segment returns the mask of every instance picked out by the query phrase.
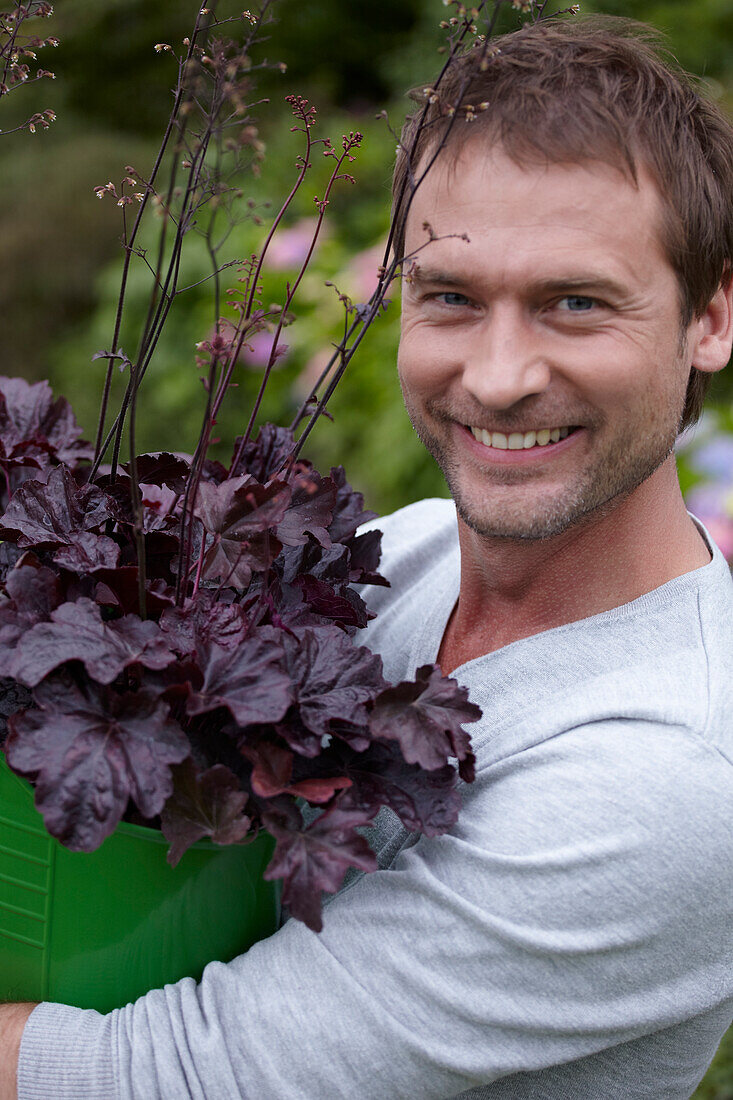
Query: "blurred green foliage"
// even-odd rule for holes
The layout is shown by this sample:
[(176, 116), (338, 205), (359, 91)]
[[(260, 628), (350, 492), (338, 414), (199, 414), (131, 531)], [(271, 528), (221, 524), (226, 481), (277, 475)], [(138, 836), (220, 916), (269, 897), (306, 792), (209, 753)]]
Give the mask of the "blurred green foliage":
[(711, 1065), (703, 1081), (695, 1092), (691, 1100), (733, 1100), (733, 1028), (727, 1032)]
[[(261, 417), (288, 424), (344, 331), (345, 311), (337, 293), (347, 294), (356, 303), (369, 299), (381, 264), (389, 198), (389, 163), (395, 143), (384, 124), (369, 118), (358, 121), (366, 132), (365, 144), (351, 168), (359, 178), (356, 188), (342, 180), (334, 196), (319, 245), (292, 307), (297, 320), (280, 338), (289, 348), (269, 384)], [(342, 462), (353, 480), (379, 511), (392, 510), (404, 502), (406, 485), (422, 495), (445, 493), (440, 473), (413, 436), (404, 415), (394, 365), (399, 325), (398, 302), (393, 301), (371, 330), (329, 408), (335, 421), (322, 420), (310, 438), (307, 455), (321, 468)], [(187, 290), (174, 304), (143, 389), (138, 420), (138, 443), (141, 448), (192, 451), (198, 436), (206, 398), (195, 362), (196, 344), (212, 335), (215, 319), (210, 281)], [(100, 385), (88, 386), (90, 376), (102, 377), (105, 361), (88, 362), (92, 353), (110, 347), (120, 278), (119, 260), (102, 270), (96, 284), (98, 308), (54, 346), (50, 354), (55, 388), (69, 396), (87, 432), (93, 433)], [(292, 134), (286, 118), (273, 134), (262, 177), (246, 181), (246, 194), (263, 226), (256, 225), (252, 214), (234, 228), (227, 243), (227, 255), (243, 260), (259, 250), (278, 204), (295, 176), (295, 158), (302, 148), (302, 135)], [(313, 192), (321, 194), (331, 161), (316, 155), (312, 175), (274, 241), (275, 270), (265, 268), (262, 304), (284, 302), (286, 280), (294, 281), (315, 214)], [(237, 388), (230, 392), (219, 417), (212, 455), (224, 461), (230, 456), (233, 438), (243, 430), (262, 375), (258, 360), (237, 369)], [(133, 264), (120, 346), (131, 356), (146, 313), (151, 280), (145, 263)], [(204, 238), (192, 232), (187, 239), (180, 285), (198, 283), (210, 270)], [(334, 114), (319, 123), (314, 136), (330, 134), (335, 145), (346, 127), (355, 125), (352, 117)], [(222, 274), (222, 289), (237, 285), (237, 267)], [(125, 378), (116, 375), (115, 394), (121, 396)], [(153, 254), (153, 232), (142, 242)], [(120, 215), (112, 199), (106, 199), (113, 216)], [(265, 210), (262, 206), (272, 196), (274, 205)], [(386, 439), (387, 452), (375, 456)]]
[(671, 50), (682, 66), (704, 78), (711, 78), (730, 91), (733, 74), (733, 8), (728, 0), (633, 0), (588, 0), (582, 7), (583, 12), (602, 12), (606, 14), (630, 17), (651, 24), (669, 37)]

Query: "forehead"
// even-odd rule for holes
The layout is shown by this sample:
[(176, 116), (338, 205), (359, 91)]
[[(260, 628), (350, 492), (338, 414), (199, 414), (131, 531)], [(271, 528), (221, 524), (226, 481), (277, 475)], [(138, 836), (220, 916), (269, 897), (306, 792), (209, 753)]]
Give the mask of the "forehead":
[[(661, 264), (671, 271), (662, 242), (664, 204), (655, 182), (643, 165), (638, 165), (637, 182), (618, 167), (596, 159), (578, 164), (530, 163), (519, 165), (497, 145), (486, 147), (477, 140), (469, 142), (454, 154), (449, 147), (440, 155), (416, 193), (406, 221), (406, 254), (419, 248), (418, 264), (452, 261), (464, 265), (520, 261), (545, 267), (592, 258), (629, 275), (646, 276)], [(462, 234), (469, 236), (469, 243), (459, 239)], [(426, 244), (430, 235), (440, 238)]]

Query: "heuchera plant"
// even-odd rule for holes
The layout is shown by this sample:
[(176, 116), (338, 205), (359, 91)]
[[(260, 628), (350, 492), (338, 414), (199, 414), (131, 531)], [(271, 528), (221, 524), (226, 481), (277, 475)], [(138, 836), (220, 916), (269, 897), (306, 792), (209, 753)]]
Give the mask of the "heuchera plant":
[[(345, 334), (321, 380), (288, 429), (267, 424), (254, 431), (260, 404), (307, 260), (280, 303), (263, 309), (258, 284), (269, 244), (312, 163), (315, 148), (335, 163), (325, 191), (316, 201), (315, 243), (332, 191), (360, 143), (360, 134), (345, 135), (340, 150), (311, 136), (316, 112), (299, 96), (288, 97), (304, 145), (295, 185), (266, 232), (261, 252), (240, 265), (239, 285), (226, 293), (230, 317), (222, 317), (219, 213), (243, 198), (224, 154), (257, 169), (262, 149), (250, 116), (254, 45), (266, 22), (268, 9), (218, 21), (214, 5), (199, 10), (179, 68), (173, 111), (153, 170), (147, 178), (131, 167), (119, 187), (108, 182), (96, 193), (115, 198), (122, 211), (125, 261), (116, 327), (109, 349), (96, 354), (108, 363), (95, 448), (84, 442), (69, 405), (45, 384), (0, 378), (0, 577), (4, 598), (0, 604), (0, 714), (7, 764), (31, 782), (48, 831), (72, 850), (92, 851), (125, 819), (163, 829), (174, 865), (191, 844), (206, 836), (218, 844), (242, 843), (263, 828), (277, 841), (266, 877), (283, 881), (283, 899), (293, 916), (321, 929), (321, 891), (336, 891), (348, 867), (374, 870), (376, 859), (361, 831), (385, 805), (411, 830), (438, 836), (454, 824), (459, 810), (458, 777), (471, 782), (475, 763), (465, 725), (481, 717), (462, 687), (429, 664), (396, 686), (385, 681), (381, 660), (355, 639), (371, 616), (355, 585), (385, 585), (379, 573), (380, 532), (359, 527), (373, 517), (338, 466), (323, 477), (301, 454), (301, 447), (369, 324), (377, 316), (399, 263), (387, 251), (378, 289), (368, 303), (357, 306), (346, 299)], [(139, 389), (179, 285), (183, 238), (192, 230), (205, 233), (212, 261), (215, 332), (198, 346), (206, 397), (200, 438), (193, 455), (135, 453), (134, 426)], [(227, 466), (206, 456), (219, 409), (231, 386), (246, 339), (265, 331), (272, 345), (257, 399)], [(147, 324), (133, 355), (119, 347), (127, 274), (134, 256), (149, 266), (152, 288)], [(446, 22), (451, 34), (447, 67), (476, 29), (483, 6)], [(152, 262), (136, 240), (146, 206), (161, 214), (160, 242)], [(112, 373), (120, 363), (128, 376), (119, 411), (107, 427)], [(246, 28), (244, 45), (222, 37), (222, 29), (233, 22)], [(304, 822), (303, 804), (321, 809), (309, 825)], [(129, 431), (129, 461), (121, 462), (124, 428)]]
[[(0, 656), (8, 764), (35, 784), (37, 806), (49, 831), (72, 850), (93, 851), (133, 806), (133, 819), (162, 827), (174, 864), (190, 844), (206, 836), (221, 844), (239, 842), (263, 826), (278, 840), (266, 877), (283, 878), (284, 898), (293, 915), (320, 927), (320, 891), (337, 889), (348, 865), (373, 870), (375, 857), (356, 827), (370, 823), (381, 805), (389, 805), (408, 827), (434, 836), (454, 824), (459, 806), (453, 756), (465, 779), (472, 779), (472, 757), (462, 725), (480, 714), (459, 687), (430, 666), (420, 670), (415, 681), (391, 687), (382, 676), (381, 660), (352, 639), (370, 616), (353, 583), (378, 584), (379, 531), (357, 532), (368, 514), (339, 467), (323, 478), (304, 460), (286, 464), (294, 444), (291, 432), (265, 425), (233, 469), (206, 462), (194, 509), (195, 576), (176, 600), (181, 500), (192, 462), (167, 454), (139, 457), (146, 568), (146, 618), (139, 615), (137, 554), (128, 470), (87, 481), (91, 450), (82, 443), (68, 403), (53, 399), (47, 384), (0, 378), (0, 457), (10, 498), (1, 521), (5, 600), (0, 606)], [(298, 805), (303, 800), (325, 811), (306, 828)]]

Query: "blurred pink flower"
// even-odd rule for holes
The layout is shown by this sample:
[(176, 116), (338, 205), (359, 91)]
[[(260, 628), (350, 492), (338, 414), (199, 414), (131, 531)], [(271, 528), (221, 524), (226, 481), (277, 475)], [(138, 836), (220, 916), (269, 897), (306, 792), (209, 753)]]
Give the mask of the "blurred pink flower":
[(368, 301), (376, 289), (379, 278), (379, 269), (383, 262), (385, 246), (383, 242), (379, 242), (356, 255), (347, 268), (345, 283), (345, 289), (355, 303), (364, 303)]
[[(263, 329), (246, 338), (237, 360), (252, 370), (263, 369), (267, 364), (273, 347), (274, 334)], [(228, 320), (222, 319), (219, 325), (219, 333), (213, 328), (206, 340), (197, 345), (199, 352), (206, 352), (197, 356), (197, 362), (201, 367), (206, 365), (213, 350), (218, 349), (222, 359), (226, 359), (235, 338), (235, 326)], [(280, 361), (286, 359), (290, 346), (284, 343), (278, 343), (275, 358), (276, 364), (281, 365)]]
[[(267, 251), (265, 259), (265, 267), (271, 270), (280, 271), (300, 268), (306, 257), (311, 244), (318, 219), (314, 217), (302, 219), (289, 228), (281, 229), (277, 231)], [(324, 225), (319, 234), (319, 238), (316, 244), (317, 249), (326, 231)]]
[[(263, 330), (249, 337), (246, 341), (239, 356), (239, 361), (252, 369), (260, 369), (265, 368), (269, 360), (273, 346), (274, 334)], [(279, 366), (286, 359), (289, 348), (288, 344), (280, 343), (277, 347), (275, 356), (276, 362)]]

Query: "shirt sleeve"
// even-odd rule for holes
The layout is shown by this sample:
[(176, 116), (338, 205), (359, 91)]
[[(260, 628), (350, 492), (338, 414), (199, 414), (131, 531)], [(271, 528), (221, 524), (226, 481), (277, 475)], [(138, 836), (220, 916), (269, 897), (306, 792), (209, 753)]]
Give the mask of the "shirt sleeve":
[(404, 848), (390, 869), (362, 876), (329, 903), (319, 936), (294, 921), (229, 964), (211, 963), (198, 984), (187, 978), (106, 1016), (45, 1003), (32, 1013), (23, 1035), (19, 1073), (19, 1100), (98, 1100), (102, 1096), (133, 1100), (283, 1100), (351, 1096), (366, 1100), (438, 1100), (504, 1077), (577, 1059), (687, 1020), (733, 995), (725, 972), (733, 944), (733, 862), (730, 827), (733, 769), (721, 755), (688, 731), (647, 722), (618, 720), (580, 726), (487, 767), (464, 793), (464, 808), (455, 830), (441, 838), (422, 838)]

